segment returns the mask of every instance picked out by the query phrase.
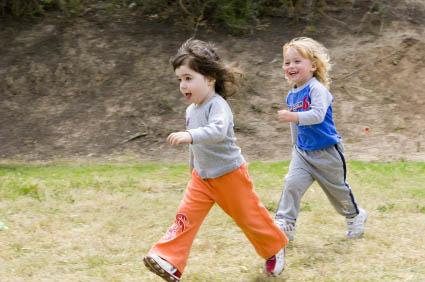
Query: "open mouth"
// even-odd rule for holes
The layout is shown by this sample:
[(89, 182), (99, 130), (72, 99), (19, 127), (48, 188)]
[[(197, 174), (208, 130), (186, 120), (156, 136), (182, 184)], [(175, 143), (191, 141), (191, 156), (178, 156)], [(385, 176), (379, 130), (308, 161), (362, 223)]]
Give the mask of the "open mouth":
[(192, 95), (191, 93), (184, 93), (185, 98), (188, 100), (190, 100), (190, 99)]

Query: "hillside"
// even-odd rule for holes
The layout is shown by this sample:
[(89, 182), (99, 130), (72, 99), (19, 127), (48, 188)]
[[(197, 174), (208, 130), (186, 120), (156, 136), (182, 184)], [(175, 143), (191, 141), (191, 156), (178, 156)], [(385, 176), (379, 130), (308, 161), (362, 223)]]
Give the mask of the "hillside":
[[(64, 19), (53, 13), (35, 23), (21, 23), (4, 20), (0, 22), (0, 159), (15, 160), (102, 159), (125, 159), (185, 161), (187, 156), (186, 148), (166, 145), (165, 138), (171, 131), (184, 129), (184, 110), (186, 106), (178, 90), (178, 85), (168, 61), (182, 42), (191, 36), (191, 31), (165, 20), (145, 16), (134, 11), (122, 11), (113, 14), (92, 10), (73, 20)], [(234, 111), (238, 142), (248, 160), (272, 160), (289, 159), (290, 139), (288, 126), (277, 122), (276, 111), (284, 106), (284, 98), (288, 89), (281, 70), (281, 45), (293, 37), (303, 35), (314, 37), (329, 47), (334, 65), (331, 90), (335, 97), (334, 109), (337, 126), (344, 139), (347, 155), (350, 159), (367, 160), (390, 160), (399, 159), (425, 161), (425, 35), (425, 2), (420, 0), (404, 0), (388, 6), (385, 13), (369, 11), (365, 1), (356, 1), (363, 4), (353, 5), (342, 12), (329, 8), (314, 27), (277, 17), (266, 19), (251, 34), (235, 36), (204, 27), (198, 34), (199, 39), (215, 41), (222, 56), (230, 62), (237, 62), (246, 74), (246, 82), (242, 91), (229, 101)]]

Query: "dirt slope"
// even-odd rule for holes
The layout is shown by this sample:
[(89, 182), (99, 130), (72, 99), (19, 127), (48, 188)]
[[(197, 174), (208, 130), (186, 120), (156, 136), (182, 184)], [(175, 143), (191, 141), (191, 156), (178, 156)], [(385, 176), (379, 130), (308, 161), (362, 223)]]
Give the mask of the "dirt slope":
[[(179, 95), (177, 82), (168, 61), (182, 41), (190, 37), (191, 32), (169, 22), (146, 18), (136, 12), (123, 12), (112, 15), (99, 12), (90, 12), (70, 22), (52, 15), (35, 24), (0, 22), (0, 159), (37, 160), (88, 158), (113, 159), (128, 158), (185, 161), (187, 156), (185, 147), (172, 148), (165, 143), (165, 137), (174, 130), (184, 130), (184, 110), (186, 106)], [(350, 159), (371, 160), (388, 160), (401, 159), (425, 161), (425, 122), (424, 118), (425, 78), (424, 1), (405, 0), (388, 8), (384, 14), (369, 11), (366, 4), (352, 6), (343, 13), (328, 8), (314, 27), (302, 23), (290, 24), (286, 19), (274, 18), (263, 21), (263, 25), (252, 34), (238, 37), (211, 30), (203, 30), (198, 38), (215, 41), (223, 57), (230, 61), (236, 61), (246, 73), (246, 82), (242, 92), (230, 101), (235, 114), (238, 142), (248, 160), (272, 160), (289, 159), (290, 139), (288, 127), (276, 121), (276, 111), (284, 106), (284, 98), (288, 88), (281, 71), (281, 45), (292, 37), (304, 34), (320, 40), (330, 49), (334, 64), (332, 92), (335, 97), (334, 111), (338, 129), (343, 136), (347, 155)]]

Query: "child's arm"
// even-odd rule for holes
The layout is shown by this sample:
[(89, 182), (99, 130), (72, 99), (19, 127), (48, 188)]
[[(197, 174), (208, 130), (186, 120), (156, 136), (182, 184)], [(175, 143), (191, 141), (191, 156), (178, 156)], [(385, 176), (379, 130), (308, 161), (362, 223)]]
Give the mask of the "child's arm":
[(191, 134), (188, 133), (190, 132), (184, 131), (180, 132), (174, 132), (170, 134), (167, 138), (167, 142), (171, 144), (171, 145), (186, 144), (191, 144), (192, 142), (192, 138)]
[(212, 144), (217, 143), (223, 140), (227, 135), (228, 128), (230, 123), (229, 121), (232, 119), (232, 115), (231, 111), (229, 107), (222, 104), (213, 104), (209, 110), (208, 119), (208, 125), (184, 131), (171, 133), (167, 138), (167, 142), (172, 145), (185, 144)]
[(232, 115), (231, 111), (229, 107), (222, 104), (216, 103), (218, 104), (212, 104), (212, 108), (211, 106), (208, 117), (208, 125), (188, 130), (192, 138), (192, 144), (214, 144), (220, 142), (226, 138), (228, 129), (230, 124), (230, 120), (232, 119)]
[(331, 105), (333, 98), (329, 91), (325, 87), (321, 86), (315, 85), (312, 89), (310, 93), (311, 101), (310, 110), (302, 112), (297, 112), (298, 118), (298, 124), (302, 126), (303, 125), (312, 125), (322, 123), (326, 115), (327, 109)]
[(299, 122), (298, 113), (296, 112), (291, 112), (287, 110), (281, 110), (279, 111), (278, 112), (278, 120), (282, 122), (290, 122), (297, 123)]
[(296, 144), (297, 140), (297, 129), (296, 124), (298, 124), (298, 114), (295, 112), (291, 112), (287, 110), (282, 110), (278, 111), (278, 120), (281, 122), (289, 122), (291, 134), (292, 144)]
[[(189, 131), (181, 131), (179, 132), (174, 132), (170, 134), (169, 135), (167, 138), (167, 142), (172, 145), (185, 144), (190, 144), (193, 142), (192, 137), (188, 132)], [(186, 114), (185, 118), (187, 121), (188, 117), (188, 114), (189, 108), (186, 109)]]

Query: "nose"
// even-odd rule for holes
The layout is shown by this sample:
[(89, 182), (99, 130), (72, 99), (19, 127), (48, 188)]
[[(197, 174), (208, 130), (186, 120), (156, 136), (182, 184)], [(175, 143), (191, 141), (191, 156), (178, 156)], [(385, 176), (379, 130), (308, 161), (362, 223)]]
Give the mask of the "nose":
[(186, 89), (187, 86), (185, 82), (183, 81), (181, 81), (180, 84), (180, 88), (181, 90)]

